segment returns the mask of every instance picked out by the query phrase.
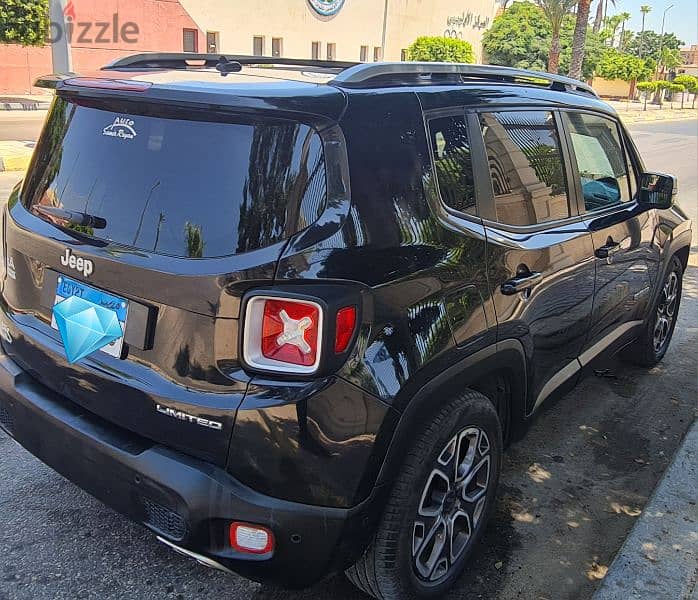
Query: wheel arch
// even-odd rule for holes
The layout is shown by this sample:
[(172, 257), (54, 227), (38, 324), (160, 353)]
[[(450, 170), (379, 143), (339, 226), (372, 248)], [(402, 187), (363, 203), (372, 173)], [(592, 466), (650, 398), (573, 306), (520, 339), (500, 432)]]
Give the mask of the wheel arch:
[(456, 390), (469, 388), (481, 393), (490, 399), (497, 408), (496, 391), (500, 382), (505, 383), (508, 416), (510, 425), (508, 437), (510, 441), (520, 438), (525, 430), (527, 375), (526, 360), (523, 346), (519, 340), (509, 339), (491, 345), (457, 362), (423, 385), (407, 402), (396, 427), (377, 480), (378, 485), (390, 484), (394, 479), (399, 469), (407, 448), (417, 429), (424, 420), (441, 406), (444, 397), (449, 397)]

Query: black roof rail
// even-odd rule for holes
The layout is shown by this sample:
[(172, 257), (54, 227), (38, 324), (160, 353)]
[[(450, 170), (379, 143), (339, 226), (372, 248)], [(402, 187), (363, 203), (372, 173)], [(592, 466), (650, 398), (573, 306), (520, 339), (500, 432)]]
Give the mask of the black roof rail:
[(193, 53), (142, 53), (128, 56), (118, 59), (104, 66), (101, 70), (129, 70), (140, 71), (152, 69), (194, 70), (204, 68), (216, 68), (221, 62), (236, 63), (243, 65), (257, 65), (284, 66), (313, 69), (325, 69), (333, 72), (354, 67), (358, 63), (350, 62), (314, 60), (259, 56)]
[(384, 62), (380, 63), (359, 64), (344, 70), (333, 79), (332, 84), (344, 87), (371, 87), (389, 82), (400, 83), (410, 83), (416, 80), (432, 79), (437, 80), (452, 76), (461, 80), (474, 80), (497, 81), (535, 85), (543, 85), (558, 91), (576, 91), (599, 97), (592, 87), (581, 81), (560, 75), (492, 65), (480, 65), (452, 63), (404, 62)]

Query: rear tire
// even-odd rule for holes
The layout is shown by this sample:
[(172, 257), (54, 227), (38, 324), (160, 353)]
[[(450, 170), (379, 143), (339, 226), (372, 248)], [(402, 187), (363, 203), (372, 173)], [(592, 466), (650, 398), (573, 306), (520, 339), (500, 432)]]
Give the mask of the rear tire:
[(627, 349), (623, 356), (629, 361), (644, 367), (652, 367), (662, 360), (668, 349), (676, 324), (681, 299), (682, 287), (683, 267), (678, 257), (673, 256), (663, 282), (661, 292), (653, 307), (642, 334)]
[(495, 495), (500, 472), (503, 446), (501, 425), (495, 408), (487, 398), (478, 392), (467, 390), (445, 403), (439, 411), (424, 424), (410, 448), (396, 480), (374, 539), (362, 557), (346, 571), (347, 578), (361, 590), (379, 600), (410, 600), (442, 597), (457, 581), (483, 534), (494, 507)]

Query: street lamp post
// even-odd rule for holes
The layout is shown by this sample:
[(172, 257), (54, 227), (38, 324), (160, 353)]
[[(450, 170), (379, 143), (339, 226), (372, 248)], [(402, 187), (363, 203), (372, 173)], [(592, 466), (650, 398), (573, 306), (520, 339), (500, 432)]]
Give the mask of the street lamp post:
[(72, 61), (70, 43), (64, 13), (66, 0), (49, 0), (49, 13), (51, 25), (50, 36), (51, 34), (51, 48), (52, 54), (53, 72), (65, 74), (72, 72)]
[(663, 38), (665, 27), (665, 21), (667, 12), (674, 6), (673, 4), (666, 7), (663, 13), (661, 29), (659, 49), (659, 59), (657, 62), (657, 69), (655, 78), (657, 78), (659, 74), (659, 71), (662, 58), (663, 42)]

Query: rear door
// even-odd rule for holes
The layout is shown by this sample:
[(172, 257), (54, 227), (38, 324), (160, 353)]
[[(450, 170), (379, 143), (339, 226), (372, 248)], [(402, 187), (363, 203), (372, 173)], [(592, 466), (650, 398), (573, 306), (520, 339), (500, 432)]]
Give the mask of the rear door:
[(637, 174), (616, 120), (600, 114), (588, 112), (564, 111), (562, 115), (564, 126), (568, 133), (574, 180), (574, 189), (578, 199), (579, 209), (591, 234), (595, 252), (596, 280), (592, 320), (582, 362), (586, 363), (599, 352), (609, 347), (643, 319), (651, 294), (652, 281), (659, 256), (654, 237), (656, 215), (654, 211), (640, 208), (637, 202)]
[(524, 345), (529, 363), (529, 412), (557, 390), (573, 385), (579, 370), (577, 358), (585, 342), (592, 309), (594, 278), (594, 257), (591, 237), (577, 210), (568, 186), (570, 174), (566, 145), (561, 141), (559, 117), (554, 110), (518, 110), (479, 112), (471, 115), (471, 127), (481, 130), (480, 168), (475, 173), (489, 172), (491, 183), (479, 193), (478, 200), (486, 225), (488, 248), (488, 278), (497, 316), (499, 340), (518, 337)]

